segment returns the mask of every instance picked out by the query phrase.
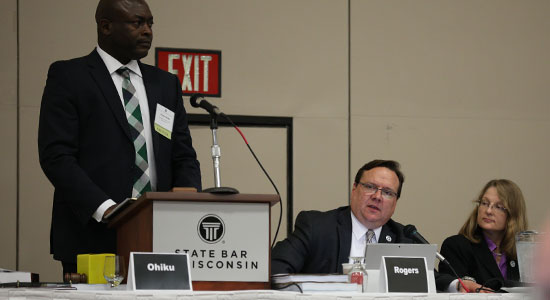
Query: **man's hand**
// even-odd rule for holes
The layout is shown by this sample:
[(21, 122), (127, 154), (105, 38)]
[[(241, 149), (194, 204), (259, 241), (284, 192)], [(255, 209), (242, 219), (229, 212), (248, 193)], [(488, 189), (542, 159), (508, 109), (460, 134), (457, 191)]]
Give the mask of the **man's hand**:
[(105, 217), (110, 214), (110, 212), (114, 210), (117, 206), (119, 204), (116, 204), (111, 206), (104, 212), (103, 216), (103, 220), (105, 220)]

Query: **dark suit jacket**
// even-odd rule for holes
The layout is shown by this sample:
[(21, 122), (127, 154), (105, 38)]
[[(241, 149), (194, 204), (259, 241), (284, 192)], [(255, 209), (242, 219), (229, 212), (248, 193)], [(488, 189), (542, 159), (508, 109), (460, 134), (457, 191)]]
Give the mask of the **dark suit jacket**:
[[(87, 56), (66, 61), (55, 62), (50, 67), (41, 105), (38, 139), (39, 156), (42, 169), (55, 188), (50, 239), (51, 251), (55, 259), (67, 262), (76, 262), (76, 255), (82, 253), (115, 252), (115, 233), (90, 217), (107, 198), (119, 202), (131, 196), (135, 153), (129, 126), (121, 100), (109, 72), (96, 50)], [(166, 191), (175, 186), (201, 188), (200, 169), (192, 143), (182, 99), (181, 87), (176, 76), (151, 66), (139, 63), (148, 99), (157, 178), (157, 191)], [(175, 113), (171, 140), (154, 131), (154, 121), (158, 102)]]
[[(313, 211), (301, 211), (297, 217), (294, 231), (288, 238), (278, 243), (272, 250), (271, 274), (290, 273), (342, 273), (342, 264), (349, 261), (352, 233), (351, 208), (347, 206), (325, 212)], [(403, 235), (403, 225), (390, 219), (383, 227), (378, 242), (382, 243), (414, 243)]]
[[(470, 276), (476, 279), (477, 283), (483, 284), (488, 280), (494, 278), (498, 278), (508, 285), (505, 279), (509, 281), (519, 281), (519, 273), (517, 261), (507, 258), (507, 279), (503, 277), (490, 250), (483, 237), (480, 243), (474, 243), (470, 241), (462, 235), (455, 235), (445, 239), (441, 247), (441, 254), (446, 258), (457, 273), (459, 277)], [(439, 267), (439, 273), (453, 274), (446, 264), (440, 262)], [(443, 282), (438, 282), (438, 286), (446, 284)], [(446, 283), (447, 287), (451, 281)]]

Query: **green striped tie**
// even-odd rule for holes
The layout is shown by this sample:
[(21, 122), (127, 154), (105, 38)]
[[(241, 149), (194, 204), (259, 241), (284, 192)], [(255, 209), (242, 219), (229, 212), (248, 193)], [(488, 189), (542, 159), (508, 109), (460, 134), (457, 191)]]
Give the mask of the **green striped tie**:
[(122, 91), (126, 114), (130, 128), (136, 154), (135, 159), (136, 168), (134, 168), (134, 183), (132, 193), (132, 197), (138, 197), (143, 193), (151, 190), (151, 186), (150, 179), (146, 172), (148, 168), (147, 152), (145, 136), (143, 134), (143, 125), (141, 112), (138, 99), (135, 95), (136, 91), (130, 80), (130, 70), (124, 66), (115, 71), (123, 77), (122, 87)]

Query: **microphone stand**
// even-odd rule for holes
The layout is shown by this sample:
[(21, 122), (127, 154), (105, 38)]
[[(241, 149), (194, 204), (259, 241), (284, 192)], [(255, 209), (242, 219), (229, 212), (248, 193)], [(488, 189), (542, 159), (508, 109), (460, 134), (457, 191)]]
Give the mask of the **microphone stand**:
[(213, 162), (215, 187), (204, 189), (203, 192), (206, 192), (220, 194), (237, 194), (240, 192), (236, 189), (231, 187), (221, 187), (220, 168), (220, 163), (221, 151), (217, 139), (217, 131), (218, 127), (217, 120), (217, 115), (210, 113), (211, 119), (210, 127), (212, 131), (212, 135), (213, 143), (211, 150)]

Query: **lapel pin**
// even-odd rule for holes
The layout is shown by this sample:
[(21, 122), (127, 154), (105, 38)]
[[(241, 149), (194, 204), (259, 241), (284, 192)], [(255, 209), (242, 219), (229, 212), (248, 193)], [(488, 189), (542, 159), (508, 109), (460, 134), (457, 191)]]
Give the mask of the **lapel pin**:
[(392, 239), (388, 234), (386, 237), (386, 241), (389, 242), (393, 241), (392, 240)]
[(514, 260), (512, 260), (510, 261), (510, 265), (513, 269), (516, 265), (516, 264)]

